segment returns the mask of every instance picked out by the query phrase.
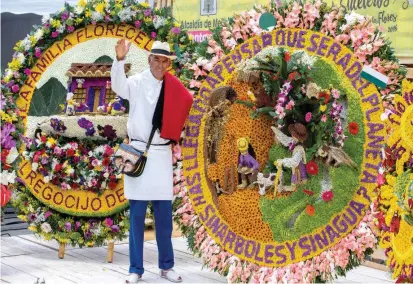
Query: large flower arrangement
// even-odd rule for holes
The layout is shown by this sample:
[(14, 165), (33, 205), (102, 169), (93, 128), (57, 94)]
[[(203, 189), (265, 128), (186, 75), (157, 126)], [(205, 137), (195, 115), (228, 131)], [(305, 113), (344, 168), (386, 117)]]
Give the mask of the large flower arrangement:
[(397, 282), (406, 282), (408, 283), (413, 281), (413, 176), (412, 172), (413, 168), (413, 151), (412, 144), (413, 128), (411, 124), (413, 112), (412, 98), (413, 88), (413, 84), (405, 80), (403, 83), (402, 95), (394, 97), (394, 107), (390, 106), (382, 116), (388, 123), (388, 129), (389, 135), (386, 146), (383, 150), (383, 162), (378, 180), (378, 196), (374, 203), (375, 207), (375, 220), (377, 228), (379, 232), (380, 244), (386, 251), (386, 255), (388, 256), (387, 263), (393, 271), (393, 278), (397, 279)]
[[(265, 11), (273, 14), (277, 20), (276, 28), (303, 28), (322, 32), (352, 50), (359, 61), (387, 75), (390, 79), (386, 88), (380, 90), (385, 106), (391, 105), (393, 97), (400, 92), (401, 84), (405, 71), (398, 63), (390, 47), (390, 43), (384, 37), (380, 30), (372, 23), (371, 19), (354, 13), (346, 14), (340, 8), (327, 6), (318, 2), (301, 5), (297, 2), (278, 2), (269, 7), (257, 7), (252, 10), (238, 14), (224, 22), (222, 28), (215, 29), (209, 41), (201, 43), (197, 48), (194, 56), (181, 75), (181, 80), (187, 83), (189, 87), (195, 91), (200, 100), (211, 95), (202, 90), (202, 81), (215, 82), (207, 75), (214, 73), (218, 75), (220, 70), (215, 68), (215, 64), (224, 58), (229, 52), (249, 39), (264, 32), (258, 25), (260, 17)], [(199, 218), (206, 218), (195, 213), (194, 202), (198, 204), (202, 203), (202, 198), (190, 202), (188, 189), (181, 184), (178, 197), (181, 202), (175, 217), (185, 235), (188, 237), (189, 247), (198, 255), (202, 257), (209, 268), (227, 276), (229, 282), (297, 282), (324, 281), (335, 277), (358, 265), (365, 255), (371, 253), (377, 242), (372, 227), (373, 215), (368, 211), (357, 227), (335, 245), (312, 259), (288, 265), (278, 269), (265, 267), (240, 259), (223, 248), (207, 231)], [(306, 122), (316, 121), (315, 127), (322, 124), (322, 119), (331, 121), (329, 129), (333, 135), (328, 135), (323, 139), (333, 139), (338, 146), (347, 139), (354, 138), (359, 139), (358, 134), (363, 132), (362, 128), (363, 122), (356, 112), (353, 120), (347, 120), (347, 125), (340, 125), (335, 116), (339, 116), (341, 111), (336, 99), (350, 95), (344, 85), (342, 90), (325, 87), (317, 91), (314, 99), (318, 106), (301, 118)], [(249, 94), (239, 104), (252, 108), (256, 112), (265, 112), (276, 119), (279, 125), (283, 125), (285, 117), (293, 112), (294, 104), (286, 100), (276, 100), (270, 109), (255, 105)], [(305, 70), (295, 70), (298, 74), (290, 72), (282, 76), (269, 72), (263, 76), (284, 80), (276, 87), (282, 92), (286, 90), (290, 91), (290, 86), (282, 87), (286, 78), (290, 81), (305, 79), (306, 74)], [(241, 210), (230, 208), (238, 220), (248, 218), (256, 220), (250, 216), (251, 211), (241, 206)], [(278, 50), (278, 58), (283, 58), (285, 62), (290, 61), (292, 52)], [(300, 198), (307, 196), (306, 201), (317, 198), (313, 191), (304, 189)], [(238, 92), (244, 93), (255, 91), (240, 84), (231, 86)], [(319, 77), (334, 80), (333, 75), (321, 68)], [(330, 192), (321, 196), (327, 204), (336, 197)], [(306, 212), (310, 217), (320, 210), (314, 210), (314, 206), (306, 206)], [(257, 202), (253, 194), (244, 199), (236, 202)], [(317, 173), (318, 169), (315, 164), (309, 170)], [(192, 185), (196, 182), (196, 178), (185, 181)], [(194, 147), (194, 143), (188, 138), (188, 147)], [(187, 135), (192, 136), (195, 130), (188, 130)], [(217, 169), (212, 175), (221, 173), (223, 169)], [(232, 65), (224, 65), (229, 71)], [(252, 229), (260, 234), (263, 230)], [(335, 83), (340, 82), (342, 78), (338, 77)], [(194, 107), (201, 111), (201, 107), (197, 105)], [(196, 185), (190, 189), (196, 192)], [(197, 123), (195, 115), (193, 123)], [(269, 61), (277, 57), (273, 56)], [(260, 141), (266, 141), (259, 137)], [(273, 167), (270, 163), (269, 168)]]
[(23, 158), (32, 162), (32, 169), (42, 174), (44, 182), (59, 185), (62, 189), (89, 190), (99, 193), (108, 189), (112, 190), (116, 188), (117, 183), (121, 180), (121, 176), (115, 170), (111, 157), (115, 151), (113, 142), (95, 147), (91, 141), (74, 141), (72, 138), (68, 143), (64, 137), (56, 135), (52, 135), (48, 136), (44, 133), (40, 133), (38, 138), (32, 140), (27, 139), (26, 150), (22, 154)]
[[(132, 0), (90, 1), (81, 0), (75, 5), (65, 4), (64, 8), (53, 14), (43, 17), (41, 26), (37, 26), (22, 40), (16, 44), (14, 57), (2, 75), (1, 86), (1, 107), (2, 161), (1, 165), (2, 179), (2, 192), (7, 191), (7, 196), (14, 192), (14, 204), (21, 212), (21, 218), (29, 223), (32, 230), (48, 239), (55, 239), (62, 243), (71, 243), (75, 245), (99, 245), (108, 240), (123, 238), (128, 228), (128, 216), (125, 210), (104, 218), (75, 217), (56, 211), (37, 201), (26, 187), (16, 175), (18, 166), (23, 157), (18, 155), (19, 150), (24, 151), (23, 140), (31, 147), (25, 151), (25, 157), (34, 163), (36, 172), (45, 175), (43, 182), (53, 181), (73, 190), (75, 188), (87, 188), (102, 193), (120, 182), (119, 176), (114, 176), (107, 156), (116, 148), (116, 143), (101, 147), (101, 143), (93, 141), (79, 141), (75, 139), (68, 139), (53, 135), (41, 138), (37, 143), (24, 138), (27, 119), (20, 114), (29, 112), (26, 108), (23, 112), (15, 105), (22, 88), (33, 76), (38, 76), (30, 70), (52, 45), (79, 30), (90, 25), (109, 24), (123, 24), (130, 25), (140, 30), (153, 40), (168, 41), (179, 58), (173, 64), (174, 71), (179, 73), (182, 66), (188, 59), (188, 50), (193, 50), (194, 45), (188, 35), (171, 16), (169, 8), (153, 9), (146, 3), (138, 3)], [(116, 140), (113, 129), (106, 129), (103, 125), (101, 130), (93, 128), (94, 135), (99, 135), (108, 140)], [(56, 133), (65, 131), (63, 125), (54, 123)], [(86, 138), (91, 137), (92, 127), (83, 128)], [(81, 169), (75, 166), (77, 159), (84, 163), (85, 168)], [(86, 126), (83, 122), (79, 127)]]

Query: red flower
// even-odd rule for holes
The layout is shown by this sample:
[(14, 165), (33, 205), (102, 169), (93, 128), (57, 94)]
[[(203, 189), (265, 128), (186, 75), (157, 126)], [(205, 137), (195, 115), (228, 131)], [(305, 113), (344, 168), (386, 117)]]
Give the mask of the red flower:
[(326, 202), (327, 202), (331, 201), (334, 196), (333, 192), (331, 190), (324, 192), (322, 195), (322, 199)]
[(66, 156), (69, 157), (70, 157), (74, 156), (75, 152), (72, 148), (69, 148), (66, 152)]
[(114, 190), (116, 188), (117, 184), (116, 182), (112, 182), (112, 181), (108, 183), (108, 185), (109, 189)]
[(310, 216), (313, 216), (315, 213), (315, 207), (312, 205), (307, 205), (305, 211), (306, 209), (306, 213)]
[(79, 187), (80, 186), (76, 183), (72, 183), (71, 186), (71, 187), (73, 190), (77, 190)]
[(110, 181), (115, 182), (116, 182), (116, 175), (112, 175), (108, 178), (110, 178)]
[(324, 102), (323, 100), (322, 104), (327, 104), (329, 102), (330, 96), (329, 94), (325, 92), (321, 92), (320, 94), (319, 92), (318, 99), (322, 100), (320, 99), (324, 98)]
[(57, 164), (54, 169), (55, 172), (59, 172), (62, 168), (62, 165), (61, 164)]
[(289, 60), (290, 62), (291, 57), (289, 53), (290, 52), (285, 52), (284, 55), (284, 61), (288, 62)]
[(358, 126), (357, 122), (353, 121), (354, 122), (351, 122), (348, 124), (348, 128), (349, 132), (353, 135), (357, 135), (359, 131), (359, 124)]
[(45, 143), (47, 140), (46, 136), (41, 136), (40, 140), (41, 140), (42, 143)]
[(308, 195), (311, 196), (315, 195), (314, 194), (314, 192), (310, 190), (306, 189), (304, 189), (303, 192)]
[(1, 185), (0, 199), (1, 207), (3, 207), (7, 204), (10, 199), (12, 194), (11, 190), (6, 187), (5, 185)]
[(318, 173), (318, 164), (314, 161), (309, 161), (306, 165), (306, 170), (308, 174), (313, 175), (317, 175)]
[(300, 74), (296, 71), (293, 71), (295, 72), (290, 73), (288, 77), (288, 80), (291, 81), (292, 81), (299, 78)]
[(106, 167), (110, 164), (110, 159), (106, 157), (106, 158), (103, 159), (102, 164), (105, 168)]

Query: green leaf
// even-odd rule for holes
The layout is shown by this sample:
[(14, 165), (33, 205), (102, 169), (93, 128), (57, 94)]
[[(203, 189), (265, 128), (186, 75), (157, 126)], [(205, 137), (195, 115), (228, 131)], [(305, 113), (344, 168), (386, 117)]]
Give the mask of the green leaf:
[(39, 89), (36, 88), (34, 92), (29, 111), (29, 116), (49, 116), (57, 114), (61, 112), (59, 105), (65, 103), (67, 90), (56, 78), (52, 77), (50, 80)]

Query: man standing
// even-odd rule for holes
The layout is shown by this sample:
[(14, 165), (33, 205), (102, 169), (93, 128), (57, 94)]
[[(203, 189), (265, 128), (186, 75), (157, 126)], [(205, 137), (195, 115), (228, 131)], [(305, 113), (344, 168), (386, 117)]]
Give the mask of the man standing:
[[(172, 153), (169, 136), (163, 134), (166, 123), (154, 133), (146, 164), (142, 175), (135, 178), (124, 175), (124, 185), (125, 197), (130, 201), (130, 233), (129, 237), (130, 259), (130, 275), (126, 283), (135, 283), (142, 279), (142, 274), (144, 273), (143, 260), (144, 223), (148, 202), (151, 201), (154, 209), (157, 242), (158, 246), (158, 262), (161, 277), (174, 282), (181, 282), (182, 278), (172, 269), (174, 265), (174, 257), (171, 238), (173, 229), (172, 218), (173, 179), (172, 158)], [(127, 128), (131, 146), (139, 150), (144, 151), (152, 129), (155, 109), (160, 95), (168, 85), (165, 79), (174, 77), (166, 72), (175, 57), (171, 55), (168, 43), (155, 41), (148, 59), (150, 67), (143, 72), (127, 78), (124, 70), (125, 58), (131, 44), (122, 39), (117, 42), (116, 49), (116, 58), (113, 63), (111, 73), (112, 89), (117, 95), (129, 101), (129, 116)], [(166, 104), (163, 108), (163, 122), (168, 119), (165, 115)], [(169, 102), (165, 91), (165, 104)], [(183, 123), (175, 128), (182, 130)], [(175, 83), (180, 81), (173, 79)]]

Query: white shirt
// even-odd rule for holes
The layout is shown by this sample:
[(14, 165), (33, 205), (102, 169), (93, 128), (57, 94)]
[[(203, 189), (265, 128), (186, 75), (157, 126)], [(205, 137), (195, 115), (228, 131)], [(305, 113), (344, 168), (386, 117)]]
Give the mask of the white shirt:
[[(157, 80), (152, 74), (149, 68), (140, 73), (127, 78), (124, 71), (125, 60), (119, 61), (115, 59), (112, 66), (111, 73), (111, 80), (112, 90), (119, 96), (129, 101), (129, 118), (127, 124), (127, 129), (129, 138), (147, 142), (149, 138), (152, 127), (152, 119), (159, 96), (162, 85), (162, 81)], [(172, 154), (170, 146), (157, 146), (151, 145), (148, 155), (148, 159), (141, 177), (133, 178), (124, 175), (124, 182), (125, 198), (135, 200), (172, 200), (173, 190)], [(164, 144), (169, 141), (161, 138), (159, 130), (157, 130), (152, 140), (152, 144)], [(132, 141), (130, 145), (144, 152), (147, 143)]]

